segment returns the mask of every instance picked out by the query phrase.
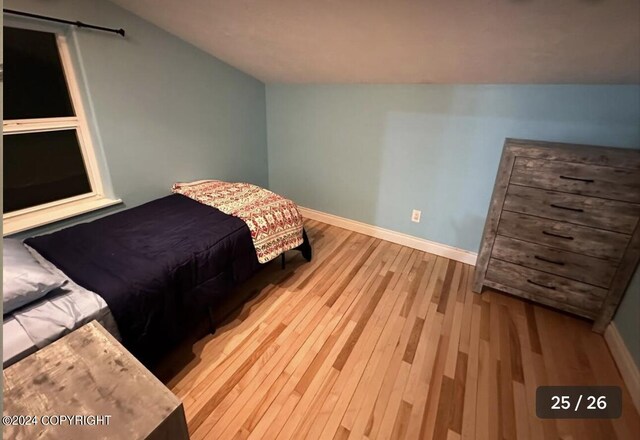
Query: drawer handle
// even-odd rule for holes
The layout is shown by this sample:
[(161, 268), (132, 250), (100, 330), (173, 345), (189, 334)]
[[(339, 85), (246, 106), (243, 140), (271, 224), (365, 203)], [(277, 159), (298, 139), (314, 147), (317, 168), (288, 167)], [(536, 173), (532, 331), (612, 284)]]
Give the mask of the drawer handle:
[(564, 266), (565, 263), (564, 262), (552, 260), (547, 258), (536, 255), (534, 255), (534, 258), (541, 261), (545, 262), (562, 266)]
[(574, 177), (566, 176), (560, 175), (562, 176), (558, 176), (562, 179), (569, 180), (578, 181), (586, 183), (592, 183), (595, 181), (592, 179), (586, 179)]
[(580, 208), (575, 208), (563, 206), (562, 205), (550, 204), (550, 206), (554, 208), (567, 210), (577, 212), (584, 212), (584, 210)]
[(557, 290), (555, 286), (551, 286), (535, 282), (529, 279), (527, 279), (527, 282), (534, 285), (545, 288), (553, 290)]
[(546, 231), (542, 231), (542, 233), (546, 235), (555, 237), (569, 240), (573, 240), (574, 238), (575, 237), (557, 234)]

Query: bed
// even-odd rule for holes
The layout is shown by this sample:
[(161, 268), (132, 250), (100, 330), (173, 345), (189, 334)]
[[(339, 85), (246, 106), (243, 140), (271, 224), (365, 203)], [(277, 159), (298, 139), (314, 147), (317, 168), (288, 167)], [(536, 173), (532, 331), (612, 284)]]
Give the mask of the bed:
[[(87, 223), (76, 225), (54, 233), (25, 240), (25, 244), (67, 276), (73, 283), (103, 300), (116, 323), (123, 344), (145, 364), (150, 365), (182, 338), (195, 317), (218, 305), (227, 298), (234, 287), (246, 280), (262, 267), (258, 260), (249, 228), (243, 220), (179, 194), (175, 194)], [(305, 233), (304, 241), (298, 248), (307, 260), (311, 260), (311, 248)]]
[(68, 278), (62, 272), (32, 249), (28, 249), (43, 267), (64, 277), (66, 283), (61, 287), (55, 289), (42, 298), (16, 310), (4, 316), (3, 323), (3, 369), (79, 327), (93, 320), (97, 320), (106, 329), (118, 339), (120, 339), (118, 328), (112, 315), (105, 301), (97, 294), (78, 285)]

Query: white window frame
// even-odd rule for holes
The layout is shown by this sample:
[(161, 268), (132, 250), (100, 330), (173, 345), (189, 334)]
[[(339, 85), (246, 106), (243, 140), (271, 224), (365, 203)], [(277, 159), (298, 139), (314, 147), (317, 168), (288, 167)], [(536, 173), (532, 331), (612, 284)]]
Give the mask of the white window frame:
[(71, 117), (65, 117), (13, 120), (3, 121), (3, 136), (7, 136), (28, 133), (47, 132), (63, 130), (75, 130), (91, 189), (90, 193), (80, 195), (3, 214), (3, 236), (15, 233), (113, 205), (121, 203), (121, 199), (114, 199), (106, 197), (97, 157), (90, 134), (79, 86), (75, 74), (66, 37), (55, 33), (64, 75), (75, 115)]

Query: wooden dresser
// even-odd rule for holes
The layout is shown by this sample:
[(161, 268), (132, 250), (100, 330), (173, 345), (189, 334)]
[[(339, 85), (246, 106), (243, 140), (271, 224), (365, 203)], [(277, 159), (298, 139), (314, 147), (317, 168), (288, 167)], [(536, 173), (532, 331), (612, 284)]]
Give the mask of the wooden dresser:
[(506, 139), (476, 265), (473, 290), (479, 293), (487, 286), (594, 320), (594, 331), (602, 332), (611, 319), (632, 276), (640, 258), (640, 151), (636, 150), (511, 139)]

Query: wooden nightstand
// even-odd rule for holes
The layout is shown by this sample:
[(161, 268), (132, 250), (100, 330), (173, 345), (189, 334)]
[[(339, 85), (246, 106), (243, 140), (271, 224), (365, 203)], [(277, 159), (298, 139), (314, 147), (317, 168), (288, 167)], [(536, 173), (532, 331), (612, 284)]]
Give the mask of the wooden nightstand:
[[(173, 394), (98, 323), (93, 321), (4, 370), (4, 407), (3, 412), (4, 438), (27, 439), (43, 438), (50, 439), (69, 438), (78, 439), (163, 439), (180, 440), (189, 438), (182, 402)], [(7, 426), (7, 416), (17, 420), (17, 416), (26, 416), (30, 426)], [(59, 416), (86, 416), (72, 421), (63, 419)]]

